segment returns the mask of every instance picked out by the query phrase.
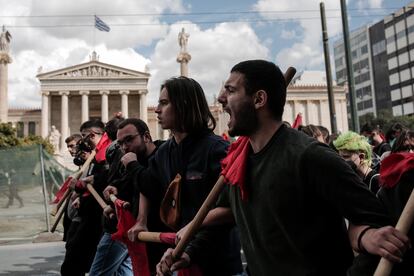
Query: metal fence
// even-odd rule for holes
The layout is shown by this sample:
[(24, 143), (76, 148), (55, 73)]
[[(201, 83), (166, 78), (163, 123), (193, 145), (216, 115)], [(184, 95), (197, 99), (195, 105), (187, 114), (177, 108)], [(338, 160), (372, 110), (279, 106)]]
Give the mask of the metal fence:
[(50, 230), (50, 224), (55, 220), (49, 216), (49, 203), (60, 186), (72, 171), (67, 169), (57, 162), (55, 158), (46, 152), (41, 145), (35, 145), (24, 147), (16, 147), (0, 150), (0, 241), (19, 239), (30, 239), (42, 232)]

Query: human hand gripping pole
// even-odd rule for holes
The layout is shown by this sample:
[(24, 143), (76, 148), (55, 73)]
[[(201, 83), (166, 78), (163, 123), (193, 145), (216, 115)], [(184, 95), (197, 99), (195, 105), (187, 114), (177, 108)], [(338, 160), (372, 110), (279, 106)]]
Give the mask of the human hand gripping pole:
[[(51, 229), (52, 234), (56, 229), (69, 203), (69, 198), (70, 196), (72, 191), (70, 187), (67, 187), (67, 188), (63, 196), (60, 201), (56, 204), (55, 208), (52, 208), (51, 213), (52, 216), (58, 214), (54, 223)], [(78, 180), (87, 170), (89, 167), (96, 154), (96, 150), (93, 150), (83, 165), (81, 169), (72, 176), (69, 178)], [(60, 207), (63, 205), (61, 209)], [(64, 201), (65, 203), (63, 206)]]
[[(221, 174), (216, 183), (205, 200), (194, 218), (190, 223), (187, 230), (179, 241), (172, 254), (174, 260), (179, 260), (189, 242), (201, 226), (205, 218), (210, 210), (214, 205), (218, 199), (219, 195), (223, 188), (225, 183), (225, 178)], [(284, 75), (286, 86), (288, 85), (296, 73), (296, 69), (293, 67), (289, 67)]]
[[(395, 228), (405, 234), (407, 234), (410, 229), (412, 224), (414, 220), (414, 190), (413, 190), (403, 210)], [(374, 274), (374, 276), (387, 276), (391, 274), (393, 266), (393, 263), (383, 257), (382, 257), (380, 261)]]
[[(138, 233), (138, 240), (142, 242), (147, 242), (164, 243), (172, 245), (175, 243), (176, 234), (175, 233), (163, 232), (152, 232), (145, 231)], [(111, 201), (115, 204), (115, 203), (118, 199), (115, 194), (110, 194), (109, 196)], [(131, 206), (129, 202), (124, 201), (121, 206), (125, 209), (127, 209)]]
[[(62, 187), (63, 189), (66, 184), (67, 187), (72, 179), (78, 180), (85, 172), (88, 169), (96, 154), (96, 150), (93, 150), (79, 171), (74, 173), (71, 177), (70, 175)], [(53, 216), (55, 216), (57, 212), (65, 201), (69, 196), (71, 193), (71, 189), (68, 187), (65, 191), (63, 195), (57, 204), (53, 206), (52, 207), (50, 214)]]

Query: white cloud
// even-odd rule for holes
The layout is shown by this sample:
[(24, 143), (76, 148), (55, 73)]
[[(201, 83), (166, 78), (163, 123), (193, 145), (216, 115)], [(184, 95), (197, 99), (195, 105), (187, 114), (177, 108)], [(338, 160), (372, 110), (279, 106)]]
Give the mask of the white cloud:
[(242, 60), (251, 59), (268, 59), (269, 52), (267, 48), (262, 45), (252, 28), (248, 25), (244, 23), (223, 23), (218, 25), (213, 28), (202, 30), (196, 25), (185, 25), (177, 23), (171, 26), (166, 36), (157, 43), (154, 54), (151, 58), (152, 63), (150, 65), (152, 76), (150, 80), (149, 87), (150, 92), (149, 99), (149, 104), (155, 104), (157, 100), (160, 86), (163, 81), (173, 76), (179, 75), (179, 64), (175, 61), (179, 50), (177, 38), (179, 32), (184, 25), (186, 32), (190, 34), (188, 45), (188, 50), (192, 57), (189, 63), (189, 76), (200, 82), (210, 102), (212, 101), (214, 95), (217, 95), (221, 87), (223, 81), (227, 79), (231, 67)]
[[(170, 26), (163, 23), (159, 15), (147, 15), (165, 12), (181, 12), (191, 8), (190, 4), (184, 7), (182, 0), (152, 0), (150, 6), (147, 1), (125, 0), (114, 0), (109, 4), (99, 0), (84, 1), (80, 0), (65, 1), (41, 0), (18, 0), (9, 3), (0, 11), (0, 15), (41, 15), (45, 16), (62, 15), (58, 17), (9, 17), (5, 23), (13, 36), (11, 47), (13, 63), (9, 65), (9, 105), (15, 107), (40, 107), (39, 84), (35, 76), (39, 67), (45, 72), (88, 61), (89, 53), (95, 48), (102, 62), (142, 71), (145, 65), (149, 65), (151, 75), (149, 89), (148, 103), (153, 106), (157, 102), (160, 84), (169, 77), (179, 75), (179, 65), (176, 60), (179, 49), (176, 37), (183, 26), (190, 35), (188, 46), (192, 59), (189, 64), (189, 75), (202, 84), (210, 102), (218, 93), (222, 83), (228, 76), (231, 66), (242, 60), (257, 58), (269, 58), (269, 51), (266, 45), (271, 44), (271, 40), (263, 42), (259, 40), (251, 26), (246, 23), (223, 23), (207, 29), (203, 29), (188, 22), (180, 22)], [(94, 30), (92, 18), (95, 13), (112, 28), (108, 34)], [(156, 45), (150, 58), (145, 57), (134, 50), (144, 45)], [(34, 26), (69, 25), (89, 25), (69, 28), (18, 28), (14, 26)], [(143, 26), (115, 26), (115, 24), (134, 24), (136, 23), (156, 24)], [(148, 14), (145, 16), (108, 16), (118, 14)], [(64, 15), (89, 15), (87, 16), (68, 17)]]
[[(290, 66), (294, 66), (299, 69), (317, 67), (323, 65), (323, 57), (321, 29), (319, 6), (320, 0), (259, 0), (254, 7), (256, 10), (262, 12), (263, 17), (269, 19), (274, 19), (274, 16), (268, 11), (290, 11), (283, 14), (278, 14), (278, 18), (296, 18), (292, 21), (299, 23), (301, 30), (301, 35), (298, 41), (286, 48), (281, 49), (275, 58), (278, 65), (282, 68), (286, 68)], [(327, 18), (328, 34), (330, 38), (342, 31), (340, 15), (340, 1), (335, 0), (324, 1)], [(299, 6), (301, 10), (297, 13), (291, 12), (298, 9)], [(285, 34), (291, 32), (296, 30), (285, 30)], [(312, 10), (312, 12), (302, 12), (306, 10)], [(284, 26), (291, 26), (287, 24)]]
[[(137, 53), (133, 49), (144, 45), (148, 45), (165, 36), (169, 27), (161, 22), (159, 14), (166, 11), (173, 12), (180, 12), (185, 11), (181, 0), (152, 0), (150, 6), (147, 1), (125, 0), (116, 0), (109, 2), (98, 0), (85, 1), (81, 0), (64, 1), (44, 0), (18, 0), (4, 2), (0, 11), (2, 22), (12, 34), (11, 51), (13, 63), (9, 65), (9, 106), (16, 107), (40, 107), (39, 85), (35, 77), (39, 66), (43, 66), (43, 72), (54, 70), (86, 61), (91, 51), (95, 48), (101, 57), (101, 61), (133, 69), (144, 70), (145, 65), (149, 63), (148, 59)], [(110, 33), (100, 32), (93, 27), (93, 16), (96, 12), (112, 28)], [(72, 27), (47, 28), (43, 26), (57, 26), (68, 25)], [(126, 14), (140, 14), (140, 16), (121, 16)], [(133, 24), (148, 24), (138, 26)], [(120, 24), (125, 26), (115, 26)], [(78, 27), (74, 25), (84, 25)]]

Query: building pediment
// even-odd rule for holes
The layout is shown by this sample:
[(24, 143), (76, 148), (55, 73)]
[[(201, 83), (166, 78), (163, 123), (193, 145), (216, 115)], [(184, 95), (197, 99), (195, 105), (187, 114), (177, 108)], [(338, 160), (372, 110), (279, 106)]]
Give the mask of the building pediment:
[(73, 80), (78, 79), (112, 79), (110, 78), (119, 79), (149, 79), (150, 74), (108, 64), (97, 61), (91, 61), (89, 62), (48, 72), (38, 74), (37, 77), (40, 80), (54, 80), (69, 79)]

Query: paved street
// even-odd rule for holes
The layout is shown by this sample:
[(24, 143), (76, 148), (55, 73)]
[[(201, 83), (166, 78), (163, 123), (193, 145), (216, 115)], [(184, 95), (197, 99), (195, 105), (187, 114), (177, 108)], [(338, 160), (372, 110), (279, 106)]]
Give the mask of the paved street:
[(0, 276), (6, 275), (21, 276), (39, 276), (60, 275), (60, 266), (63, 260), (64, 252), (64, 242), (50, 242), (48, 243), (33, 243), (14, 245), (0, 245)]

